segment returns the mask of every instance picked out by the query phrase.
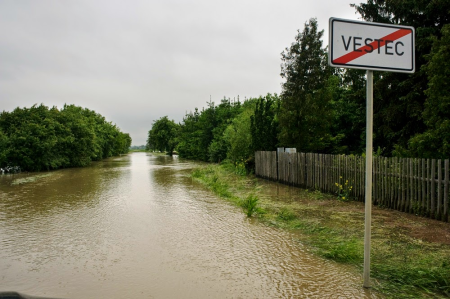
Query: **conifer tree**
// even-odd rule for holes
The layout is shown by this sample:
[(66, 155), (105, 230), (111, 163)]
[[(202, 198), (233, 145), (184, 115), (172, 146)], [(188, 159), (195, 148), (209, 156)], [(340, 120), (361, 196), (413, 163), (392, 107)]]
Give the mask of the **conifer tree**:
[(450, 156), (450, 87), (449, 83), (450, 79), (450, 24), (446, 24), (442, 30), (442, 36), (439, 40), (436, 36), (430, 57), (430, 61), (425, 68), (428, 74), (429, 80), (428, 87), (425, 91), (427, 99), (423, 116), (427, 129), (425, 132), (417, 135), (412, 138), (409, 143), (409, 147), (410, 151), (408, 155), (416, 156), (424, 158), (441, 158), (448, 159)]
[(302, 32), (298, 31), (295, 41), (290, 47), (285, 49), (282, 54), (281, 76), (287, 81), (282, 85), (281, 104), (281, 110), (279, 119), (281, 131), (279, 135), (280, 145), (287, 147), (294, 147), (302, 151), (323, 151), (329, 144), (331, 138), (330, 129), (332, 118), (332, 111), (330, 105), (331, 96), (325, 87), (331, 71), (327, 64), (326, 52), (322, 45), (323, 30), (318, 32), (317, 19), (310, 19)]
[(401, 1), (393, 0), (368, 0), (367, 3), (362, 3), (358, 5), (353, 5), (365, 21), (413, 26), (415, 30), (415, 56), (416, 70), (415, 74), (409, 74), (385, 72), (377, 72), (381, 79), (374, 81), (374, 145), (386, 149), (387, 154), (391, 153), (394, 148), (406, 148), (409, 140), (415, 135), (422, 133), (427, 129), (423, 113), (426, 107), (427, 96), (424, 92), (428, 87), (428, 69), (424, 67), (428, 62), (428, 58), (436, 36), (440, 40), (442, 27), (450, 22), (450, 1), (408, 0)]
[(254, 114), (250, 118), (251, 147), (253, 151), (271, 151), (275, 150), (278, 143), (277, 135), (278, 131), (278, 122), (277, 115), (280, 108), (280, 101), (277, 95), (268, 94), (266, 97), (261, 97), (257, 99)]

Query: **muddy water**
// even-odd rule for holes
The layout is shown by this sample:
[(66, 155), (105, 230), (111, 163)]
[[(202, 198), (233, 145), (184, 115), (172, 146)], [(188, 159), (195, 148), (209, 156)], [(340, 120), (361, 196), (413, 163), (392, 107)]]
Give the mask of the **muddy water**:
[(88, 168), (63, 170), (47, 173), (0, 176), (0, 291), (14, 290), (30, 295), (69, 298), (377, 298), (361, 288), (361, 277), (350, 269), (313, 256), (297, 242), (292, 234), (264, 226), (246, 217), (239, 209), (217, 198), (189, 177), (189, 172), (195, 164), (176, 158), (139, 153), (99, 162)]

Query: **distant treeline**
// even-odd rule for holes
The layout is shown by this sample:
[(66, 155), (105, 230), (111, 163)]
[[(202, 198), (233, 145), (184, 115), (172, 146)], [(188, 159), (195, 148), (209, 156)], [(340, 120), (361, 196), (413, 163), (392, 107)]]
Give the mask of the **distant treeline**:
[(146, 146), (144, 145), (133, 145), (135, 146), (130, 146), (130, 148), (128, 149), (133, 150), (140, 150), (144, 151), (146, 150)]
[[(252, 161), (255, 150), (273, 150), (277, 147), (294, 147), (303, 152), (361, 155), (365, 149), (366, 100), (365, 71), (328, 67), (327, 49), (322, 46), (323, 31), (319, 31), (316, 18), (304, 24), (303, 32), (299, 30), (294, 42), (281, 53), (281, 76), (284, 80), (281, 96), (269, 95), (256, 99), (249, 99), (243, 102), (223, 99), (219, 105), (209, 102), (206, 109), (198, 110), (187, 114), (181, 123), (177, 124), (165, 116), (154, 122), (148, 137), (147, 148), (164, 151), (176, 150), (181, 156), (207, 161), (220, 161), (226, 158), (236, 161)], [(418, 157), (423, 158), (450, 158), (450, 1), (417, 1), (413, 0), (397, 1), (370, 0), (359, 5), (352, 5), (365, 21), (413, 26), (415, 30), (415, 48), (416, 70), (414, 74), (374, 72), (374, 151), (384, 156)]]
[(131, 142), (130, 134), (122, 133), (117, 126), (105, 120), (103, 116), (91, 110), (73, 105), (65, 105), (60, 111), (57, 107), (49, 108), (41, 104), (40, 106), (35, 105), (30, 108), (17, 108), (11, 112), (3, 111), (0, 115), (0, 168), (9, 165), (20, 166), (21, 170), (34, 171), (48, 170), (69, 167), (87, 166), (92, 161), (98, 160), (128, 152)]
[(196, 108), (193, 112), (187, 113), (181, 124), (177, 124), (165, 116), (154, 122), (152, 128), (149, 132), (147, 143), (147, 149), (154, 150), (172, 152), (176, 150), (181, 157), (205, 161), (219, 162), (228, 158), (235, 163), (246, 164), (251, 164), (254, 151), (258, 149), (270, 150), (276, 147), (278, 141), (277, 136), (278, 124), (277, 115), (280, 109), (280, 98), (276, 95), (269, 94), (257, 99), (249, 99), (241, 103), (239, 99), (233, 101), (225, 98), (216, 106), (213, 102), (209, 102), (207, 108), (200, 111)]

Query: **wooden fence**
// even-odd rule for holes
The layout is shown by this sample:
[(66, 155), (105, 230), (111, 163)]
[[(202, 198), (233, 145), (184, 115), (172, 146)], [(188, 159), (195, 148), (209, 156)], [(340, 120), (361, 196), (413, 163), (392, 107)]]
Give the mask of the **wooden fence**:
[[(449, 213), (449, 160), (373, 157), (373, 204), (448, 222)], [(255, 155), (255, 174), (260, 177), (309, 189), (315, 189), (330, 193), (336, 193), (338, 189), (337, 184), (343, 185), (348, 181), (348, 187), (352, 187), (350, 191), (350, 197), (360, 201), (364, 201), (365, 195), (365, 161), (364, 157), (308, 153), (281, 153), (265, 151), (257, 151)]]

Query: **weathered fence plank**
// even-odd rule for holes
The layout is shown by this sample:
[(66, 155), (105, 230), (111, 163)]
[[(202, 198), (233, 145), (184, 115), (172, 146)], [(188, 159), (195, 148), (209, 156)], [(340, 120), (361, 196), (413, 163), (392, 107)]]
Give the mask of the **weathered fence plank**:
[(435, 219), (436, 215), (436, 191), (435, 187), (436, 183), (436, 160), (432, 159), (434, 160), (431, 160), (431, 202), (430, 217)]
[(445, 173), (444, 190), (444, 200), (443, 221), (448, 222), (448, 218), (449, 198), (449, 161), (447, 158), (445, 161), (444, 169)]
[(438, 180), (437, 184), (438, 188), (437, 197), (437, 202), (436, 219), (441, 220), (442, 214), (442, 210), (441, 212), (442, 206), (442, 183), (442, 166), (440, 158), (438, 161)]
[[(450, 171), (449, 159), (444, 160), (374, 157), (373, 164), (373, 194), (374, 204), (379, 205), (406, 212), (413, 213), (444, 221), (449, 221), (449, 200)], [(341, 184), (347, 188), (352, 187), (350, 194), (356, 200), (364, 201), (365, 185), (365, 158), (357, 156), (334, 155), (311, 153), (294, 153), (271, 151), (256, 151), (255, 156), (255, 175), (264, 178), (310, 189), (317, 189), (334, 194), (338, 189), (336, 184)]]
[(426, 213), (426, 186), (425, 165), (426, 161), (425, 159), (421, 159), (421, 189), (422, 193), (421, 198), (421, 215), (425, 215)]

